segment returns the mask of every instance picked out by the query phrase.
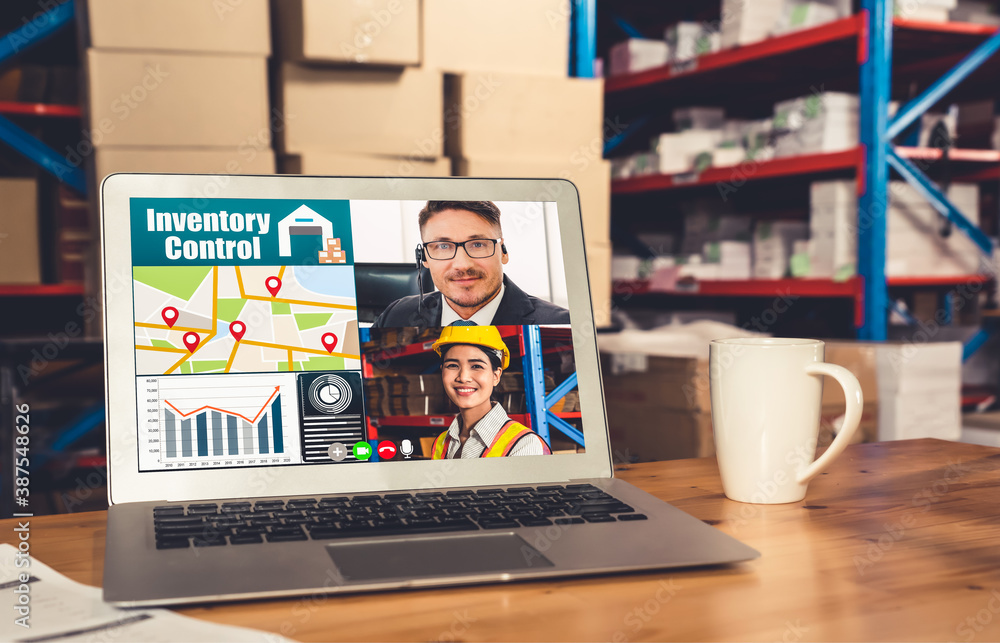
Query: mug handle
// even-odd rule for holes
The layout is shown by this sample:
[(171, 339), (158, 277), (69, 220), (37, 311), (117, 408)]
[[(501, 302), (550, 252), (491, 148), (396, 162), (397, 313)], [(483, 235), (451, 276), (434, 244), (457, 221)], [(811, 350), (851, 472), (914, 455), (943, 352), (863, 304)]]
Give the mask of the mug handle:
[(860, 384), (855, 375), (842, 366), (821, 362), (806, 365), (806, 372), (811, 375), (825, 375), (834, 378), (844, 390), (846, 401), (846, 410), (843, 425), (836, 437), (824, 453), (797, 476), (796, 483), (803, 484), (809, 481), (830, 465), (833, 460), (844, 451), (859, 426), (862, 414), (863, 404), (863, 396)]

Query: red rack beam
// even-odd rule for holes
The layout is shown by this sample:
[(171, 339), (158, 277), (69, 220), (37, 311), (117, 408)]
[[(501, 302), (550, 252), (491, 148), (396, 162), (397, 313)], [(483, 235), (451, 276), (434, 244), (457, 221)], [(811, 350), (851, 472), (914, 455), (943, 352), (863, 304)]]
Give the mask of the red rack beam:
[(0, 101), (0, 114), (27, 115), (45, 117), (70, 118), (79, 118), (82, 114), (81, 110), (78, 106), (70, 105), (47, 104), (41, 103), (26, 103), (7, 101)]
[(673, 189), (677, 188), (745, 180), (750, 180), (852, 169), (856, 167), (858, 160), (857, 147), (844, 151), (775, 159), (766, 161), (747, 161), (740, 165), (706, 169), (698, 175), (689, 174), (669, 175), (649, 175), (612, 181), (612, 194), (631, 194)]
[(84, 288), (82, 284), (49, 284), (41, 285), (19, 284), (10, 284), (6, 285), (0, 284), (0, 296), (74, 296), (82, 296), (84, 293)]
[(682, 68), (670, 65), (631, 74), (608, 78), (605, 82), (605, 93), (609, 94), (662, 83), (672, 78), (734, 66), (839, 40), (848, 40), (857, 36), (860, 30), (861, 21), (859, 16), (851, 16), (840, 20), (790, 34), (772, 38), (756, 43), (701, 56)]

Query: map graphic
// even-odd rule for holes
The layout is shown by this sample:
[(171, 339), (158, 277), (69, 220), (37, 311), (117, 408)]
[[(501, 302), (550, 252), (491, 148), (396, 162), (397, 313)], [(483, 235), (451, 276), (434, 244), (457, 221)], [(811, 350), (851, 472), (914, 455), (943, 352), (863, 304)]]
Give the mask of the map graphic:
[(285, 372), (361, 369), (353, 265), (313, 265), (309, 266), (133, 266), (136, 364), (136, 375)]

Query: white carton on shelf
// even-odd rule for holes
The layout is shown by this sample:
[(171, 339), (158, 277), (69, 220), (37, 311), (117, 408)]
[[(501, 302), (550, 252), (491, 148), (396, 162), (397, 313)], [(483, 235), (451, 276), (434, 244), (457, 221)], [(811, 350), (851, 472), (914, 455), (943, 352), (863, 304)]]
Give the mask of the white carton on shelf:
[(774, 35), (780, 35), (805, 29), (834, 21), (849, 14), (842, 14), (838, 7), (830, 4), (813, 0), (786, 0), (782, 14), (774, 31)]
[(697, 22), (683, 21), (666, 27), (664, 34), (664, 40), (670, 44), (673, 61), (685, 61), (720, 50), (721, 45), (721, 36), (719, 32), (712, 29), (707, 25)]
[(634, 280), (639, 279), (642, 268), (643, 260), (638, 257), (630, 255), (623, 255), (613, 254), (611, 260), (611, 278), (614, 280)]
[(836, 92), (824, 92), (777, 103), (774, 110), (775, 158), (844, 150), (856, 146), (858, 141), (858, 96), (851, 94)]
[[(885, 223), (887, 231), (886, 272), (887, 276), (959, 276), (983, 272), (981, 251), (967, 235), (953, 227), (949, 236), (941, 235), (946, 220), (911, 186), (903, 181), (892, 181), (889, 186), (890, 202)], [(810, 274), (819, 277), (848, 276), (855, 273), (858, 217), (854, 180), (814, 182), (811, 186), (810, 224)], [(973, 223), (979, 224), (978, 186), (969, 184), (953, 184), (948, 191), (949, 200)]]
[(776, 279), (783, 278), (788, 271), (790, 259), (794, 251), (794, 242), (808, 239), (809, 228), (808, 223), (801, 221), (766, 221), (757, 223), (754, 230), (753, 243), (753, 274), (756, 279)]
[(720, 40), (721, 48), (726, 49), (737, 46), (746, 45), (766, 39), (771, 33), (779, 21), (785, 0), (722, 0), (720, 19), (721, 26), (720, 33)]
[(752, 272), (751, 243), (743, 241), (719, 241), (706, 243), (703, 249), (703, 258), (705, 263), (715, 263), (719, 265), (718, 279), (729, 280), (743, 280), (750, 279)]
[(712, 152), (712, 167), (728, 167), (738, 165), (747, 158), (747, 150), (742, 146), (722, 147), (716, 147)]
[(879, 346), (876, 355), (877, 382), (879, 401), (879, 440), (891, 440), (930, 437), (957, 441), (961, 431), (961, 416), (960, 411), (962, 346), (960, 342), (914, 342), (887, 343)]
[(608, 72), (610, 76), (624, 75), (666, 65), (670, 58), (670, 46), (662, 40), (632, 38), (613, 45), (610, 50)]

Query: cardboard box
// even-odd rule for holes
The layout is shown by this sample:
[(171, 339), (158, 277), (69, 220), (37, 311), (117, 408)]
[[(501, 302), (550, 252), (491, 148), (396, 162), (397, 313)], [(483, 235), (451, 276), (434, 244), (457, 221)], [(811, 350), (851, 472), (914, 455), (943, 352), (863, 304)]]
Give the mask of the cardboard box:
[(502, 3), (491, 0), (423, 0), (423, 66), (451, 72), (490, 71), (565, 77), (569, 69), (570, 0), (506, 0)]
[(420, 41), (420, 0), (281, 0), (274, 3), (274, 14), (280, 51), (283, 59), (289, 61), (315, 61), (396, 65), (419, 65), (421, 60)]
[(0, 284), (41, 284), (41, 272), (37, 184), (34, 178), (0, 178), (0, 200), (3, 204), (2, 218), (0, 216)]
[(282, 112), (288, 117), (278, 139), (280, 149), (289, 154), (318, 151), (397, 156), (412, 158), (436, 158), (443, 155), (443, 75), (439, 72), (408, 67), (401, 70), (346, 70), (311, 68), (287, 63), (282, 66), (278, 85)]
[[(842, 426), (845, 409), (842, 405), (824, 405), (821, 410), (819, 439), (818, 437), (817, 447), (825, 447), (831, 444)], [(865, 443), (878, 441), (878, 427), (879, 413), (877, 403), (866, 403), (863, 407), (861, 420), (858, 428), (851, 440), (850, 444)]]
[(491, 73), (470, 73), (448, 77), (445, 119), (448, 155), (457, 158), (498, 158), (523, 159), (527, 157), (553, 160), (569, 165), (578, 155), (600, 157), (603, 147), (603, 81), (599, 79), (573, 78), (558, 79), (534, 75)]
[(489, 158), (462, 158), (455, 161), (456, 175), (475, 177), (522, 178), (562, 178), (572, 181), (579, 191), (581, 214), (583, 219), (584, 237), (587, 243), (608, 243), (610, 239), (610, 193), (611, 169), (609, 161), (581, 157), (577, 163), (541, 162), (531, 157), (523, 159)]
[(271, 53), (271, 39), (267, 0), (247, 0), (210, 2), (199, 0), (87, 0), (87, 20), (89, 24), (89, 47), (101, 49), (149, 50), (249, 54), (266, 57)]
[(275, 157), (272, 150), (237, 149), (219, 150), (194, 148), (114, 147), (101, 147), (96, 149), (94, 156), (95, 177), (97, 186), (108, 175), (120, 172), (179, 173), (214, 174), (273, 174), (275, 170)]
[[(655, 407), (636, 407), (613, 405), (608, 402), (609, 434), (614, 462), (644, 462), (702, 457), (714, 456), (714, 440), (710, 414), (693, 413)], [(637, 431), (635, 427), (645, 427)]]
[(672, 357), (638, 354), (616, 354), (602, 353), (601, 358), (605, 395), (608, 400), (614, 398), (626, 404), (655, 404), (672, 410), (711, 413), (708, 361), (685, 357)]
[(320, 151), (306, 151), (286, 156), (281, 159), (282, 172), (289, 174), (324, 175), (333, 176), (378, 176), (401, 177), (445, 177), (451, 175), (451, 160), (447, 158), (430, 159), (333, 153)]
[(232, 149), (249, 146), (260, 149), (269, 147), (268, 86), (266, 58), (259, 56), (229, 55), (210, 56), (202, 55), (88, 50), (87, 61), (90, 91), (89, 106), (91, 139), (94, 146), (222, 147)]
[[(826, 341), (825, 352), (825, 361), (845, 368), (857, 377), (861, 386), (865, 404), (875, 404), (878, 400), (877, 350), (881, 344), (868, 342)], [(839, 408), (842, 414), (846, 402), (842, 389), (833, 379), (824, 377), (822, 404), (824, 408), (831, 407)]]

